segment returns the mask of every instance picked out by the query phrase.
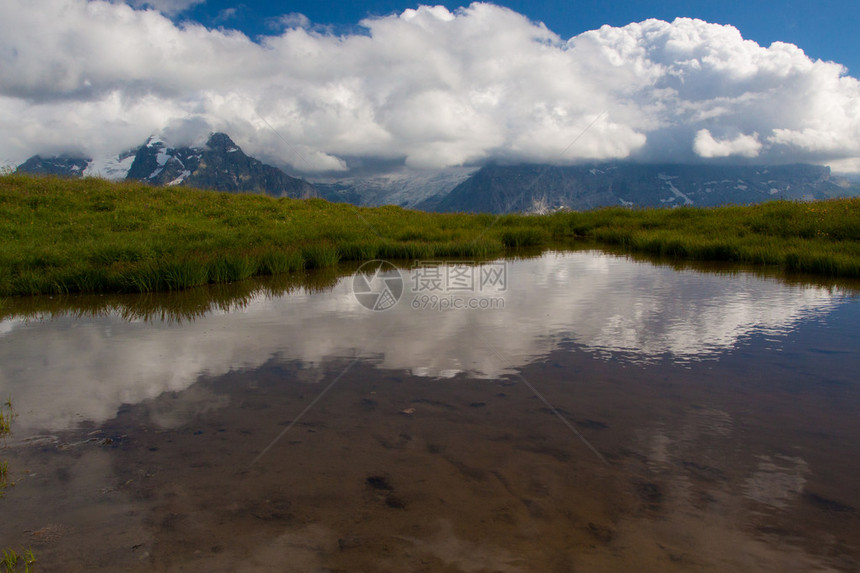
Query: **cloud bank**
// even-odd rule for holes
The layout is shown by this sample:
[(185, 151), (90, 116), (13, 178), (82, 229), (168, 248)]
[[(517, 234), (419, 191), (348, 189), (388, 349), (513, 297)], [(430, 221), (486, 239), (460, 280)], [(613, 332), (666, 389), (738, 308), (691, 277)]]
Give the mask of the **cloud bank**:
[[(177, 24), (157, 10), (99, 1), (43, 0), (38, 11), (24, 0), (0, 0), (0, 160), (20, 161), (35, 153), (75, 152), (97, 155), (137, 146), (151, 133), (195, 124), (199, 129), (227, 131), (251, 155), (299, 171), (344, 170), (348, 158), (398, 159), (415, 168), (435, 168), (496, 160), (566, 163), (588, 160), (626, 159), (685, 162), (718, 158), (739, 158), (761, 162), (808, 161), (858, 165), (860, 149), (860, 83), (836, 63), (810, 60), (798, 46), (777, 42), (766, 48), (743, 38), (736, 28), (691, 19), (653, 20), (590, 31), (567, 40), (512, 10), (479, 2), (452, 12), (438, 5), (362, 21), (366, 34), (336, 36), (317, 29), (300, 15), (286, 14), (283, 33), (254, 39), (228, 29), (208, 29), (191, 22)], [(184, 0), (140, 3), (174, 12), (194, 3)]]

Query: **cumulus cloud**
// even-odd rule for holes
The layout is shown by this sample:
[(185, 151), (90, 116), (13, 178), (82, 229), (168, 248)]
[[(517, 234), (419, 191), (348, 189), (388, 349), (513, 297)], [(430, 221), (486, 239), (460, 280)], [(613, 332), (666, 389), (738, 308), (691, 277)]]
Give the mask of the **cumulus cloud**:
[[(479, 2), (455, 11), (427, 6), (361, 22), (366, 33), (338, 36), (315, 27), (301, 15), (289, 14), (279, 21), (284, 30), (255, 41), (236, 31), (175, 23), (160, 12), (100, 1), (43, 0), (37, 12), (24, 0), (0, 0), (0, 157), (20, 158), (72, 147), (92, 155), (136, 146), (151, 133), (191, 120), (202, 129), (227, 131), (247, 152), (273, 163), (304, 172), (345, 169), (345, 158), (385, 159), (424, 169), (478, 163), (492, 159), (559, 163), (630, 158), (646, 161), (697, 161), (713, 157), (756, 157), (756, 161), (838, 161), (849, 166), (860, 154), (860, 83), (836, 63), (810, 60), (797, 46), (777, 42), (766, 48), (743, 38), (736, 28), (691, 19), (653, 20), (590, 31), (567, 40), (512, 10)], [(179, 10), (188, 0), (157, 3), (161, 11)]]
[(702, 129), (696, 133), (693, 145), (694, 151), (701, 157), (708, 158), (738, 156), (749, 157), (757, 157), (763, 146), (759, 141), (757, 132), (751, 135), (741, 134), (732, 139), (716, 140), (708, 129)]

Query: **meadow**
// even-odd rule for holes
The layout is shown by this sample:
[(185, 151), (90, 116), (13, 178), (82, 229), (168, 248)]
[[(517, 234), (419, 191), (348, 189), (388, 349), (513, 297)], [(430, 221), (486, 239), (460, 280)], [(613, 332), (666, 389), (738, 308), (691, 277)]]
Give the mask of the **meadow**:
[(207, 284), (233, 282), (260, 275), (279, 275), (310, 268), (330, 268), (343, 261), (461, 258), (481, 259), (513, 253), (522, 248), (571, 246), (583, 243), (680, 260), (727, 261), (769, 266), (791, 273), (809, 273), (846, 278), (860, 277), (860, 198), (811, 203), (777, 201), (757, 205), (714, 208), (643, 209), (609, 208), (586, 212), (560, 212), (544, 216), (445, 214), (412, 211), (393, 206), (363, 208), (316, 199), (302, 200), (110, 182), (98, 179), (73, 180), (12, 174), (0, 177), (0, 296), (41, 294), (169, 291)]

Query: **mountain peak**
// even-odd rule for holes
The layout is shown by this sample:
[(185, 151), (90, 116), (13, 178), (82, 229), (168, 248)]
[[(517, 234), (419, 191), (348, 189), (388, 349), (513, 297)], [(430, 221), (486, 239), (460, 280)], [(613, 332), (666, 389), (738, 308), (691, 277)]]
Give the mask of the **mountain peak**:
[(221, 132), (217, 132), (210, 135), (209, 139), (206, 144), (207, 147), (212, 150), (218, 152), (227, 152), (225, 153), (240, 151), (240, 149), (227, 134)]
[(152, 134), (147, 140), (144, 145), (146, 147), (165, 147), (166, 144), (162, 136), (158, 134)]

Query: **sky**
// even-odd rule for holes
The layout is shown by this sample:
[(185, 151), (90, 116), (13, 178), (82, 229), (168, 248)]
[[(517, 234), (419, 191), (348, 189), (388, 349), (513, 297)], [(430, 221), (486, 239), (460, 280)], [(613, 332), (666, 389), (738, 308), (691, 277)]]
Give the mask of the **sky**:
[(778, 163), (799, 161), (830, 164), (836, 172), (860, 172), (860, 56), (856, 30), (860, 20), (860, 3), (855, 1), (697, 2), (513, 1), (423, 6), (402, 1), (350, 2), (228, 2), (220, 0), (40, 0), (38, 11), (29, 0), (0, 0), (0, 163), (19, 163), (34, 153), (103, 156), (139, 145), (154, 132), (176, 145), (201, 143), (211, 131), (225, 131), (249, 154), (298, 174), (347, 174), (361, 164), (398, 165), (424, 170), (499, 161), (565, 164), (596, 161)]

